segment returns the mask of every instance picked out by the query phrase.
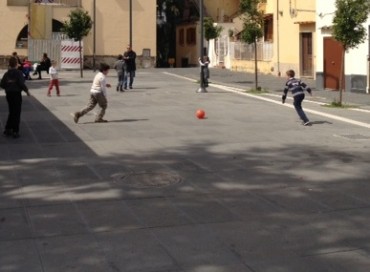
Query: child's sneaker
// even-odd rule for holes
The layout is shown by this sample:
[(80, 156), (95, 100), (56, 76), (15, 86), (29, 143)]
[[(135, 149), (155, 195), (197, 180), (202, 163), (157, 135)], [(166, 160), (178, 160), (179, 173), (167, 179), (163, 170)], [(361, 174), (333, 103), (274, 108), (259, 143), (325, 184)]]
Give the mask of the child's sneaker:
[(81, 116), (79, 112), (74, 112), (76, 113), (71, 113), (72, 116), (75, 123), (78, 123), (79, 119)]
[(304, 122), (303, 125), (306, 126), (310, 126), (311, 125), (310, 121), (306, 121), (308, 122)]

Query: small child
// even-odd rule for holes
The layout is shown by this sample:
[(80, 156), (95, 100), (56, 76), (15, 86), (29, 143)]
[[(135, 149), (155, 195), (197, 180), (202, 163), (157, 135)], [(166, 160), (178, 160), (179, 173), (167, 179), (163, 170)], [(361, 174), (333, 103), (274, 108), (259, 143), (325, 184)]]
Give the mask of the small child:
[(102, 63), (100, 65), (99, 72), (95, 75), (90, 91), (90, 98), (87, 106), (80, 111), (76, 112), (72, 114), (74, 122), (78, 123), (80, 117), (81, 117), (93, 109), (94, 109), (97, 104), (101, 107), (100, 111), (96, 117), (95, 123), (102, 123), (109, 122), (103, 118), (108, 104), (106, 96), (107, 96), (107, 88), (109, 88), (112, 86), (106, 82), (106, 77), (109, 71), (110, 67), (108, 64)]
[(114, 64), (113, 68), (116, 70), (117, 74), (117, 79), (118, 81), (116, 89), (117, 93), (119, 91), (123, 92), (124, 77), (125, 71), (125, 63), (123, 59), (123, 55), (121, 54), (119, 54), (117, 60)]
[(31, 76), (30, 78), (30, 73), (32, 70), (32, 63), (28, 60), (27, 56), (25, 59), (24, 57), (22, 68), (23, 66), (22, 71), (26, 80), (32, 80)]
[(56, 66), (56, 61), (52, 60), (51, 62), (51, 66), (49, 69), (50, 82), (49, 84), (47, 96), (51, 97), (51, 91), (55, 85), (55, 87), (57, 92), (57, 96), (60, 96), (60, 90), (59, 85), (58, 72)]
[(282, 96), (282, 103), (284, 104), (289, 90), (292, 94), (294, 100), (293, 104), (297, 113), (303, 122), (302, 125), (306, 126), (310, 125), (310, 122), (302, 108), (302, 101), (304, 100), (305, 96), (304, 90), (306, 90), (312, 96), (312, 92), (310, 88), (303, 82), (302, 81), (295, 78), (295, 74), (294, 70), (288, 70), (286, 73), (288, 80), (285, 85), (284, 92)]
[(208, 56), (204, 56), (202, 61), (200, 57), (198, 60), (200, 65), (203, 72), (203, 79), (204, 87), (208, 87), (209, 82), (208, 81), (210, 74), (208, 66), (210, 62), (209, 58)]

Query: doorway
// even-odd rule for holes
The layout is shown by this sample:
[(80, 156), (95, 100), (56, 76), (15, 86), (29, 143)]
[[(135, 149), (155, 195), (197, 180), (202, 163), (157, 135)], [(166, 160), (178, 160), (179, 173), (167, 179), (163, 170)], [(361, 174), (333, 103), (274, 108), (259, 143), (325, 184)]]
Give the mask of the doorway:
[[(339, 90), (339, 85), (341, 70), (342, 58), (343, 52), (343, 48), (342, 44), (331, 37), (325, 37), (323, 43), (324, 41), (324, 89), (335, 90)], [(343, 82), (342, 86), (344, 86), (344, 76), (343, 78)], [(343, 64), (344, 66), (344, 59)]]
[(312, 33), (301, 33), (301, 61), (301, 75), (304, 76), (309, 77), (313, 77), (313, 70), (312, 43)]

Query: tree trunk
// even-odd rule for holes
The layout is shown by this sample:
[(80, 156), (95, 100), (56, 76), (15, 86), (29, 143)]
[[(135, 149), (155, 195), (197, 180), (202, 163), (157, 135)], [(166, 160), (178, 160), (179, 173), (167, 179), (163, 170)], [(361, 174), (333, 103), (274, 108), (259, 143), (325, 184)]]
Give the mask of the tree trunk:
[(83, 62), (82, 53), (81, 40), (79, 40), (79, 47), (80, 63), (80, 75), (82, 79), (83, 77)]
[(339, 103), (340, 107), (342, 105), (343, 95), (343, 85), (344, 69), (344, 62), (345, 54), (345, 50), (343, 50), (342, 55), (341, 67), (340, 71), (339, 84)]
[(254, 45), (255, 57), (255, 90), (259, 90), (258, 83), (258, 68), (257, 53), (257, 41), (254, 41)]

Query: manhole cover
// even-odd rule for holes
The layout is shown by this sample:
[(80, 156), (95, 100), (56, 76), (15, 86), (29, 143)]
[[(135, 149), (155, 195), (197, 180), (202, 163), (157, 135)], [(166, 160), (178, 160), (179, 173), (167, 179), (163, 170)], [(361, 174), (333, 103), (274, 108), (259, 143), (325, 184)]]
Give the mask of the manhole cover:
[(115, 175), (114, 179), (118, 182), (120, 182), (127, 186), (135, 188), (157, 188), (164, 187), (180, 183), (182, 180), (180, 176), (175, 173), (165, 172), (159, 172), (143, 171), (141, 172), (137, 172), (126, 174), (119, 175), (119, 174)]

